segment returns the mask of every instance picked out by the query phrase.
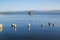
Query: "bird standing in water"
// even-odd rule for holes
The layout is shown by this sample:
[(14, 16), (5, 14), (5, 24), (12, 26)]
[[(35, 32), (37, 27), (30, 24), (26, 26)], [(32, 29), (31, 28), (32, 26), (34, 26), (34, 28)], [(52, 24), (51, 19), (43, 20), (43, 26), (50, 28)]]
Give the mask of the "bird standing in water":
[(28, 23), (28, 29), (30, 32), (30, 23)]
[(53, 28), (55, 26), (54, 22), (53, 24)]
[(44, 29), (44, 24), (41, 24), (41, 28)]
[(0, 24), (0, 32), (1, 32), (3, 28), (2, 29), (2, 24)]
[(12, 24), (12, 27), (15, 31), (16, 29), (16, 24)]
[(49, 22), (48, 25), (51, 26), (51, 22)]
[(32, 15), (32, 11), (31, 11), (27, 14)]

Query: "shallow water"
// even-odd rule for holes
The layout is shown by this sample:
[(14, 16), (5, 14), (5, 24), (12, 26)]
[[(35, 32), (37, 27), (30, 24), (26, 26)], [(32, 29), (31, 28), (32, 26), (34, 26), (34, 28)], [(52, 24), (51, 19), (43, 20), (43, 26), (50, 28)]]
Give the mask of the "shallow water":
[[(3, 29), (0, 33), (0, 40), (59, 40), (60, 38), (60, 14), (39, 14), (31, 15), (31, 16), (27, 14), (22, 15), (20, 14), (3, 14), (5, 15), (1, 14), (0, 15), (0, 23), (3, 25)], [(14, 24), (12, 23), (16, 24), (16, 32), (11, 26), (11, 24)], [(50, 27), (48, 24), (48, 22), (54, 23), (55, 25), (53, 28), (52, 23)], [(28, 30), (28, 26), (27, 28), (28, 24), (29, 22), (30, 24), (30, 30)], [(41, 28), (41, 24), (43, 23), (44, 25), (44, 29)]]

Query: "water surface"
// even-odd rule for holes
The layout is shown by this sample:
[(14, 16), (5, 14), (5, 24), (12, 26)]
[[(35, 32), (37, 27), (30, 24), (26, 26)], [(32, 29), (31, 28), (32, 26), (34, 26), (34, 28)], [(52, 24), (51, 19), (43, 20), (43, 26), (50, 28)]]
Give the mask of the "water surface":
[[(0, 40), (59, 40), (60, 38), (60, 14), (48, 14), (44, 13), (46, 14), (34, 14), (30, 16), (31, 15), (25, 14), (3, 14), (5, 15), (1, 14), (0, 15), (0, 22), (3, 26), (3, 29), (0, 33)], [(12, 23), (16, 24), (17, 28), (16, 26), (16, 32), (11, 26), (11, 24), (14, 24)], [(55, 24), (54, 28), (52, 25), (50, 26), (49, 27), (48, 22), (54, 23)], [(27, 25), (28, 27), (28, 23), (30, 23), (31, 27), (30, 26), (30, 30), (29, 32)], [(44, 25), (44, 29), (41, 28), (41, 24), (43, 23)]]

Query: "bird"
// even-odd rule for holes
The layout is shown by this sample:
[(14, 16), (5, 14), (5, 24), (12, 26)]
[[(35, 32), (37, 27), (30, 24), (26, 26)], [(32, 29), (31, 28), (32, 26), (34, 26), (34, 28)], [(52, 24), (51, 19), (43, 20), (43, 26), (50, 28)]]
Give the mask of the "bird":
[(44, 24), (42, 22), (41, 27), (43, 30), (44, 28)]
[(30, 23), (28, 23), (28, 29), (30, 32)]
[(51, 22), (49, 22), (48, 25), (51, 26)]
[(2, 29), (2, 24), (0, 24), (0, 32), (1, 32), (3, 28)]
[(16, 29), (16, 24), (12, 24), (12, 27), (15, 31)]
[(32, 11), (31, 11), (27, 14), (32, 15)]
[(54, 22), (53, 25), (52, 23), (53, 27), (55, 26)]

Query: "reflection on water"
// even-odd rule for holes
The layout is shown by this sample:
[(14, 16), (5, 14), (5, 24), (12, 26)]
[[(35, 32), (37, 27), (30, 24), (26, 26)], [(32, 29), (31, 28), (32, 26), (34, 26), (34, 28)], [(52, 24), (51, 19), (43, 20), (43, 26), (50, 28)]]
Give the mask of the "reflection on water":
[[(52, 14), (39, 14), (39, 15), (32, 15), (31, 17), (30, 15), (20, 15), (20, 14), (18, 14), (16, 15), (16, 14), (13, 15), (13, 14), (11, 15), (9, 14), (9, 15), (6, 14), (6, 15), (0, 15), (0, 23), (3, 24), (3, 27), (2, 27), (2, 25), (0, 26), (0, 28), (2, 31), (0, 32), (0, 40), (57, 40), (60, 39), (60, 14), (58, 15), (58, 14), (57, 15), (56, 14), (53, 14), (53, 15)], [(51, 21), (52, 23), (47, 23)], [(11, 24), (13, 24), (13, 28)], [(51, 25), (51, 27), (48, 26)], [(3, 30), (1, 28), (3, 28)], [(42, 23), (42, 22), (44, 22)], [(14, 23), (14, 24), (13, 23)], [(53, 27), (54, 26), (54, 27)], [(43, 29), (43, 30), (42, 30)]]

